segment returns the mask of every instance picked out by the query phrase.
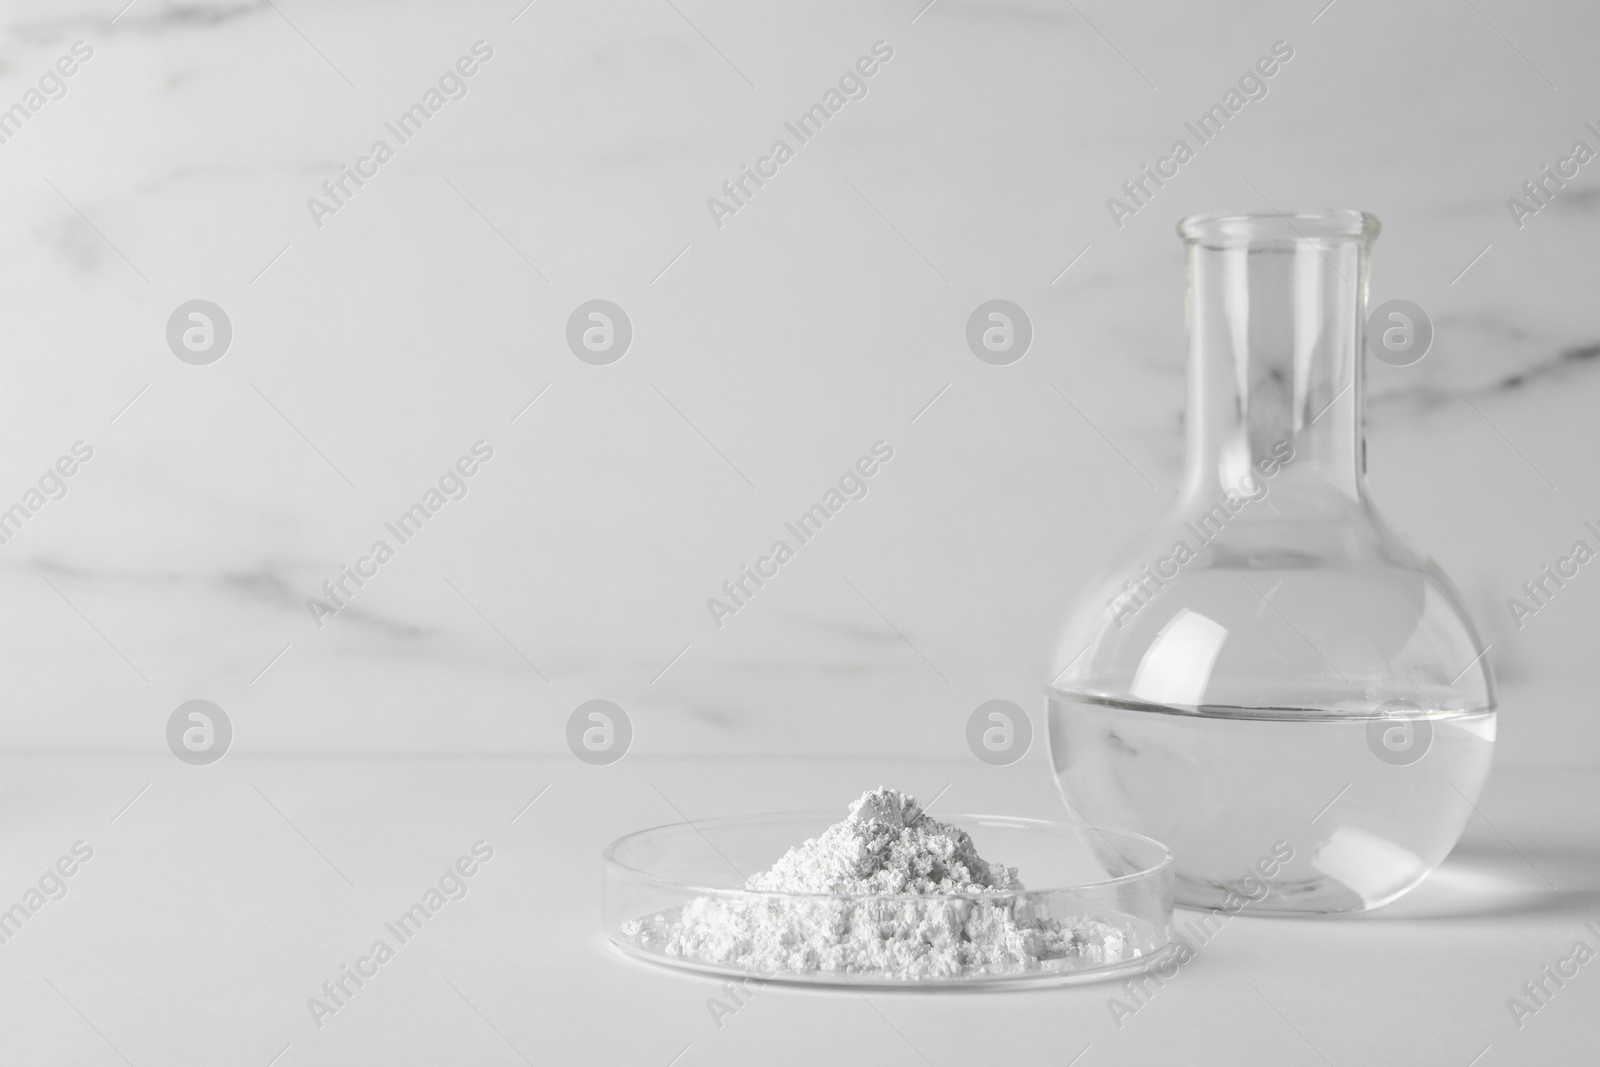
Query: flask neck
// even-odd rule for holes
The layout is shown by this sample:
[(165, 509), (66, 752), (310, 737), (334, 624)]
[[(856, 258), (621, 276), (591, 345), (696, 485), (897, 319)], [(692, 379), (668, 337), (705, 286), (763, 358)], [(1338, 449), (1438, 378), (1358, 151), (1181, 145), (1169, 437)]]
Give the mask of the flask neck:
[(1187, 500), (1212, 500), (1288, 470), (1294, 473), (1285, 480), (1305, 491), (1331, 490), (1358, 502), (1364, 500), (1363, 343), (1369, 244), (1376, 231), (1375, 220), (1350, 211), (1290, 216), (1261, 216), (1190, 220), (1180, 228), (1188, 245), (1189, 394)]

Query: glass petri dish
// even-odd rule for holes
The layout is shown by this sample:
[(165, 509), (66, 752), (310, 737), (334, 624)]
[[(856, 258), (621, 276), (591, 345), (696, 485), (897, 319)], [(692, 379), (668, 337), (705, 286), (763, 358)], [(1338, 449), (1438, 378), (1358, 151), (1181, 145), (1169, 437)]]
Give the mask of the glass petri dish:
[[(860, 895), (767, 892), (744, 889), (747, 874), (767, 869), (792, 846), (819, 835), (839, 818), (837, 810), (749, 815), (660, 826), (620, 838), (604, 850), (602, 925), (605, 936), (622, 952), (640, 960), (709, 974), (823, 986), (919, 988), (1022, 988), (1096, 981), (1143, 972), (1172, 955), (1173, 862), (1171, 852), (1157, 841), (1135, 833), (1012, 817), (941, 813), (938, 818), (967, 832), (982, 857), (1017, 869), (1026, 890), (962, 895)], [(694, 937), (707, 917), (753, 916), (811, 934), (822, 928), (842, 932), (865, 923), (956, 925), (1005, 921), (1025, 930), (1042, 949), (999, 961), (952, 968), (910, 952), (896, 954), (897, 963), (848, 966), (817, 952), (761, 953), (747, 939)]]

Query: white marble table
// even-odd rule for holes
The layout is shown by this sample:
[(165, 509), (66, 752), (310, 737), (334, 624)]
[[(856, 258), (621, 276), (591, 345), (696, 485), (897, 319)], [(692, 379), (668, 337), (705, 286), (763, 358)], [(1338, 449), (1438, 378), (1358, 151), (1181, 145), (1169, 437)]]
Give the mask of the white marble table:
[[(707, 1002), (724, 997), (718, 982), (626, 960), (603, 941), (598, 926), (599, 849), (621, 833), (677, 819), (822, 806), (881, 782), (940, 797), (934, 811), (982, 808), (1051, 817), (1058, 806), (1037, 753), (1006, 769), (959, 761), (627, 759), (611, 767), (587, 768), (572, 760), (229, 758), (210, 768), (185, 768), (169, 758), (8, 757), (3, 763), (8, 831), (0, 850), (6, 904), (78, 839), (95, 850), (54, 899), (0, 949), (0, 993), (9, 1007), (5, 1056), (16, 1063), (135, 1064), (544, 1063), (703, 1064), (853, 1062), (953, 1065), (973, 1061), (1142, 1065), (1175, 1055), (1192, 1064), (1565, 1064), (1600, 1037), (1600, 964), (1590, 962), (1518, 1030), (1506, 1002), (1581, 939), (1600, 947), (1600, 861), (1590, 829), (1600, 817), (1600, 779), (1592, 770), (1506, 771), (1494, 780), (1461, 845), (1439, 871), (1403, 901), (1371, 916), (1327, 921), (1235, 918), (1130, 1016), (1110, 1010), (1112, 997), (1133, 1004), (1117, 983), (1018, 993), (858, 994), (762, 986), (719, 1027)], [(494, 850), (454, 899), (403, 945), (384, 929), (479, 840)], [(383, 937), (396, 951), (334, 1014), (315, 1016), (306, 1002)]]

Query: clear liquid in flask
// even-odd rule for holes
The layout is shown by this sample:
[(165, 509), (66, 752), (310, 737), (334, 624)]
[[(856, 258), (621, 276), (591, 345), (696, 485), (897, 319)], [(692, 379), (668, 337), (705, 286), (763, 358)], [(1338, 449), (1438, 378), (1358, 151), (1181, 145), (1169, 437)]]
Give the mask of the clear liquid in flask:
[(1427, 711), (1407, 722), (1288, 711), (1267, 718), (1262, 711), (1220, 707), (1178, 708), (1052, 693), (1049, 705), (1050, 744), (1056, 781), (1072, 812), (1094, 825), (1131, 829), (1164, 842), (1176, 853), (1178, 903), (1197, 908), (1226, 907), (1230, 892), (1252, 899), (1245, 909), (1253, 914), (1359, 911), (1382, 906), (1415, 886), (1449, 854), (1472, 812), (1492, 762), (1495, 712)]

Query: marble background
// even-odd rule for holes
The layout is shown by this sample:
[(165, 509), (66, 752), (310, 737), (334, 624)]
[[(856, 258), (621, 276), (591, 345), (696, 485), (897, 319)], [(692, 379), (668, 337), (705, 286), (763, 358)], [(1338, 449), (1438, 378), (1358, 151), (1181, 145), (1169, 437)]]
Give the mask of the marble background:
[[(94, 56), (1, 149), (0, 507), (10, 504), (79, 439), (95, 456), (0, 552), (4, 746), (14, 750), (160, 751), (173, 707), (200, 696), (227, 708), (243, 753), (561, 753), (568, 712), (589, 697), (613, 698), (633, 715), (636, 754), (959, 756), (970, 709), (995, 696), (1036, 708), (1056, 625), (1088, 570), (1168, 504), (1182, 463), (1184, 334), (1178, 217), (1197, 211), (1350, 205), (1380, 216), (1372, 297), (1414, 299), (1437, 323), (1434, 352), (1409, 369), (1371, 364), (1369, 448), (1373, 497), (1455, 578), (1474, 610), (1502, 686), (1502, 763), (1594, 763), (1600, 573), (1587, 570), (1519, 632), (1504, 601), (1600, 517), (1600, 327), (1594, 300), (1600, 193), (1592, 166), (1519, 231), (1504, 201), (1600, 120), (1596, 9), (1576, 2), (1260, 3), (834, 2), (754, 5), (718, 0), (244, 3), (9, 0), (0, 19), (0, 107), (10, 106), (78, 39)], [(879, 438), (896, 451), (870, 488), (719, 631), (703, 602)], [(1279, 39), (1295, 53), (1257, 100), (1120, 231), (1104, 202)], [(480, 438), (495, 458), (338, 616), (315, 628), (304, 604)], [(704, 203), (880, 39), (895, 55), (828, 127), (720, 229)], [(319, 229), (305, 203), (479, 39), (494, 55), (422, 132)], [(979, 364), (962, 339), (971, 309), (996, 296), (1025, 306), (1037, 330), (1032, 351), (1010, 368)], [(636, 333), (625, 359), (604, 368), (578, 362), (563, 343), (571, 310), (600, 296), (626, 308)], [(218, 302), (235, 329), (226, 357), (202, 368), (174, 359), (163, 332), (174, 307), (196, 297)]]

